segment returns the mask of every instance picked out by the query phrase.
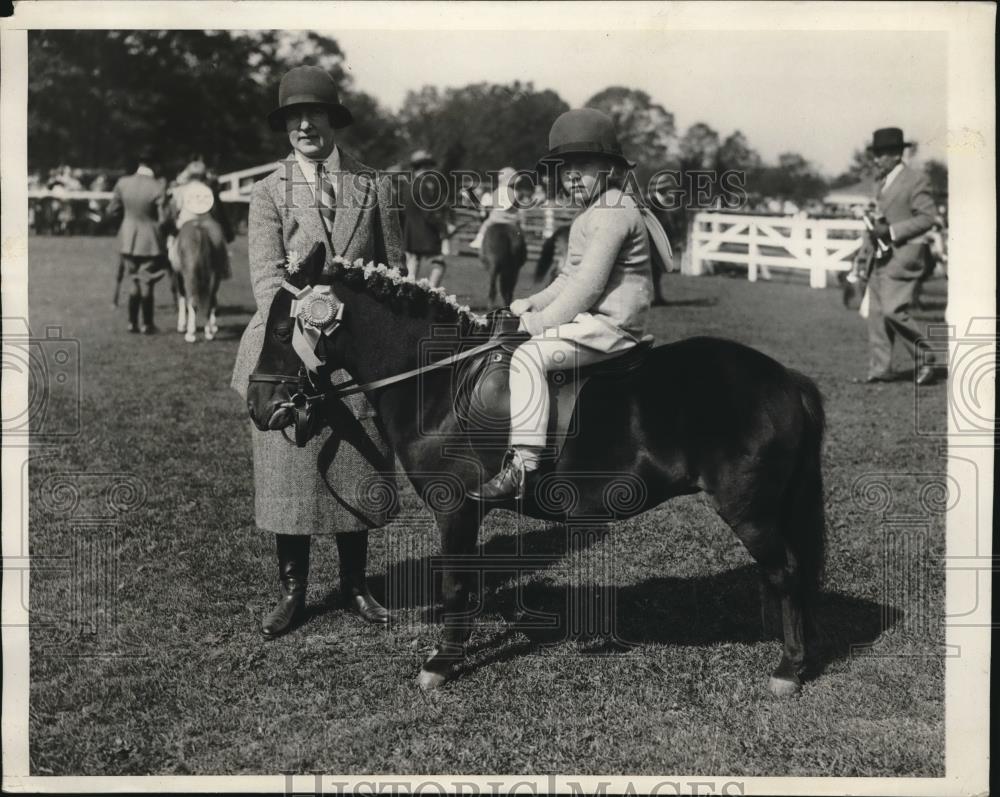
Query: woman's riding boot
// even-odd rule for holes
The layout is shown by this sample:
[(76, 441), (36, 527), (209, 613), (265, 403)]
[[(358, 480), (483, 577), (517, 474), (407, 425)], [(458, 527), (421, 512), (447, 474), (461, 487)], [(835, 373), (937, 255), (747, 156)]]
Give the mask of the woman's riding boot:
[(340, 562), (341, 591), (347, 608), (359, 615), (368, 622), (379, 624), (388, 624), (389, 613), (370, 593), (366, 578), (366, 568), (368, 548), (368, 531), (336, 533), (336, 538)]
[(262, 622), (261, 632), (267, 639), (273, 639), (289, 631), (304, 615), (306, 587), (309, 567), (310, 535), (297, 535), (275, 534), (279, 569), (280, 590), (281, 596), (276, 605)]

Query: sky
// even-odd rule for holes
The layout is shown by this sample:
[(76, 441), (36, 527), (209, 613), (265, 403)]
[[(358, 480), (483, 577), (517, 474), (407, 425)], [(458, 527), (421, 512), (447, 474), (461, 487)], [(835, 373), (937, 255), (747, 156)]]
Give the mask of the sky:
[(607, 86), (620, 85), (643, 90), (674, 115), (678, 132), (701, 120), (724, 136), (739, 128), (767, 161), (786, 151), (798, 151), (830, 177), (848, 168), (853, 151), (869, 141), (874, 128), (890, 126), (902, 127), (907, 138), (918, 143), (917, 159), (945, 158), (947, 57), (946, 34), (934, 32), (772, 31), (431, 31), (344, 30), (323, 32), (339, 41), (356, 88), (372, 94), (385, 106), (397, 111), (407, 92), (429, 84), (445, 87), (484, 81), (499, 83), (532, 81), (536, 89), (552, 89), (574, 108)]

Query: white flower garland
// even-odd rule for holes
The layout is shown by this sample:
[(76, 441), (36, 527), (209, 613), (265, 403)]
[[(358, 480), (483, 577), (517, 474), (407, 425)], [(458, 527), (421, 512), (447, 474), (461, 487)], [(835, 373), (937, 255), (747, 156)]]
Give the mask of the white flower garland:
[[(340, 256), (335, 256), (332, 261), (346, 269), (357, 269), (362, 271), (365, 282), (375, 275), (389, 279), (395, 286), (407, 282), (411, 282), (430, 294), (436, 295), (439, 301), (450, 306), (461, 316), (468, 318), (477, 328), (486, 328), (489, 322), (485, 316), (473, 312), (469, 306), (459, 304), (455, 294), (446, 294), (445, 290), (438, 286), (431, 286), (427, 279), (422, 279), (415, 281), (405, 275), (396, 267), (388, 267), (384, 264), (371, 262), (365, 263), (362, 258), (356, 259), (353, 263)], [(296, 271), (302, 263), (295, 263)], [(289, 273), (294, 273), (289, 267)], [(296, 253), (290, 253), (290, 257)]]

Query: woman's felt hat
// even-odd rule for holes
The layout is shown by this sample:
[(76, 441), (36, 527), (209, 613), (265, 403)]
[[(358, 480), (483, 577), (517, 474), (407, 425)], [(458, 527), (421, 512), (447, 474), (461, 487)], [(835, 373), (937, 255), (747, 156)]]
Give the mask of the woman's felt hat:
[(569, 110), (560, 115), (552, 125), (549, 135), (549, 150), (538, 162), (539, 171), (547, 164), (555, 164), (565, 161), (570, 155), (600, 155), (617, 161), (631, 168), (635, 167), (635, 163), (627, 159), (623, 153), (611, 118), (599, 110), (588, 108)]
[(308, 104), (325, 106), (330, 112), (332, 126), (337, 129), (345, 127), (352, 123), (353, 118), (349, 110), (341, 104), (336, 84), (330, 75), (320, 67), (310, 66), (301, 66), (289, 70), (282, 78), (279, 88), (279, 104), (267, 117), (271, 129), (278, 131), (284, 130), (284, 118), (287, 110), (295, 106)]

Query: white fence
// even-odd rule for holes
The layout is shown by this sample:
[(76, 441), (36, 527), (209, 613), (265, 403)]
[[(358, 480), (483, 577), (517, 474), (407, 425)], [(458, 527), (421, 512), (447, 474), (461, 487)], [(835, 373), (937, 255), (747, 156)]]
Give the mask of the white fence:
[(718, 262), (746, 265), (749, 281), (756, 281), (762, 269), (777, 267), (809, 271), (810, 286), (817, 288), (827, 287), (827, 272), (849, 271), (861, 244), (865, 228), (862, 221), (853, 219), (822, 219), (794, 216), (762, 216), (707, 212), (700, 212), (694, 218), (689, 240), (690, 257), (686, 265), (685, 274), (699, 275), (711, 270), (711, 263)]

